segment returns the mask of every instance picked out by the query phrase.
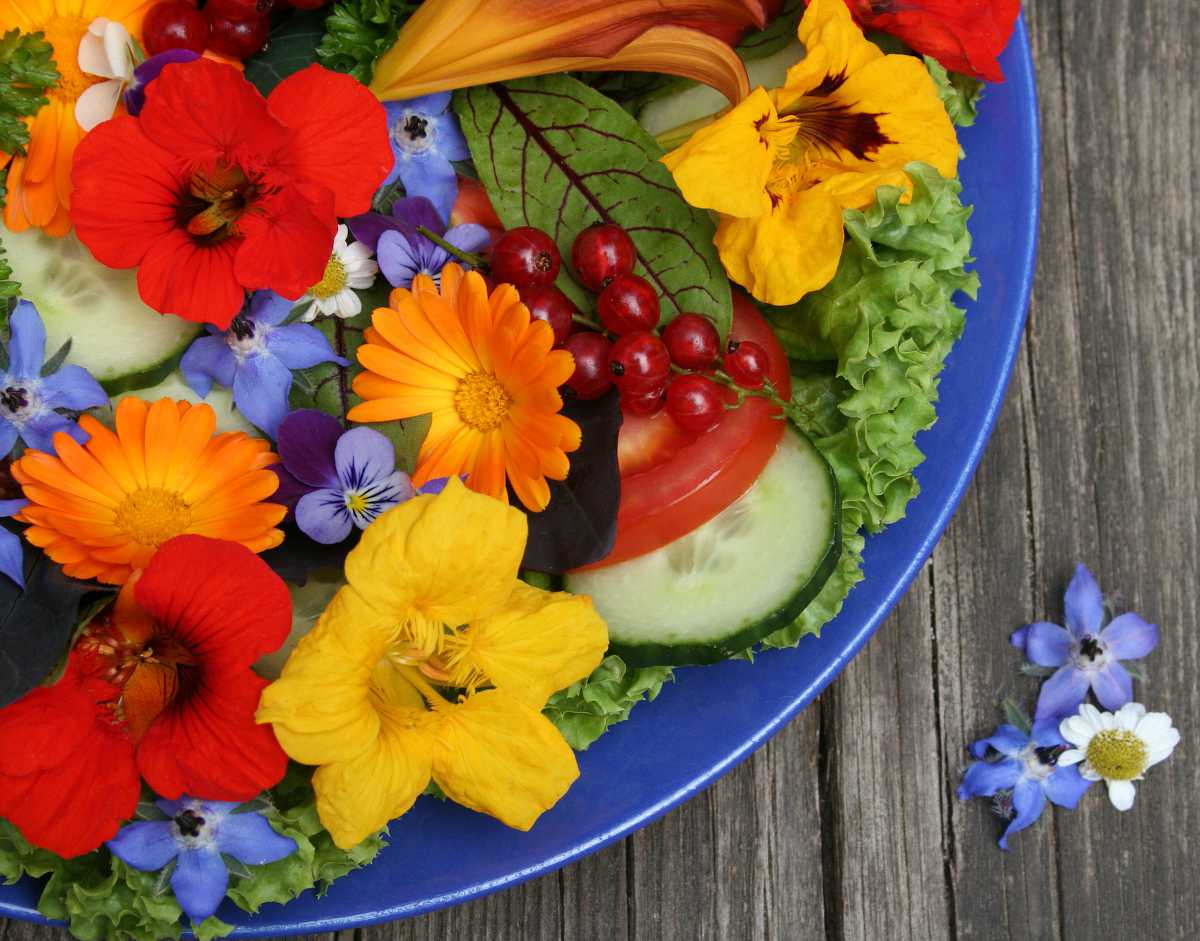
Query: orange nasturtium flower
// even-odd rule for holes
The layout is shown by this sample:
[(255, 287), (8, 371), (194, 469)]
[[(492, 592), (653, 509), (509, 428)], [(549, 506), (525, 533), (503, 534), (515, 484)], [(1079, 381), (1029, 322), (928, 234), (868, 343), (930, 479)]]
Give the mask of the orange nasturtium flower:
[(731, 46), (717, 35), (729, 36), (747, 27), (762, 28), (768, 18), (764, 0), (486, 0), (425, 0), (403, 27), (394, 46), (378, 60), (370, 88), (381, 100), (394, 100), (528, 76), (580, 70), (648, 71), (677, 75), (708, 84), (735, 102), (749, 91), (744, 65)]
[(97, 19), (110, 21), (140, 43), (142, 18), (157, 0), (0, 0), (0, 34), (15, 27), (24, 33), (42, 32), (53, 48), (53, 59), (61, 80), (47, 93), (48, 101), (30, 120), (30, 141), (26, 153), (12, 158), (7, 181), (8, 195), (4, 209), (4, 225), (16, 232), (32, 227), (43, 229), (48, 235), (61, 236), (70, 230), (71, 169), (75, 149), (85, 133), (75, 116), (79, 98), (92, 87), (106, 82), (106, 76), (80, 68), (80, 45)]
[(415, 277), (411, 290), (395, 289), (388, 308), (377, 308), (357, 356), (364, 369), (354, 378), (353, 389), (364, 401), (347, 414), (353, 422), (385, 422), (432, 413), (432, 424), (419, 452), (413, 480), (419, 486), (433, 479), (466, 474), (468, 487), (506, 501), (506, 478), (525, 507), (538, 512), (550, 501), (547, 479), (564, 480), (570, 467), (566, 454), (579, 448), (582, 436), (577, 424), (560, 414), (563, 403), (557, 388), (571, 376), (575, 364), (569, 352), (553, 349), (553, 331), (546, 322), (532, 318), (512, 285), (501, 285), (489, 294), (482, 276), (451, 264), (442, 269), (440, 290), (426, 274)]
[(784, 87), (768, 91), (761, 88), (663, 158), (685, 198), (693, 205), (722, 214), (715, 241), (729, 276), (767, 304), (788, 305), (829, 283), (837, 269), (844, 238), (842, 210), (870, 206), (880, 185), (912, 188), (904, 168), (913, 161), (931, 164), (945, 177), (955, 176), (959, 151), (956, 134), (922, 60), (909, 55), (887, 55), (863, 37), (842, 0), (811, 0), (798, 30), (807, 55), (788, 71)]
[(87, 414), (78, 422), (91, 438), (82, 446), (64, 432), (54, 435), (55, 455), (29, 449), (12, 466), (12, 473), (30, 502), (14, 519), (30, 524), (25, 537), (62, 566), (66, 575), (120, 585), (148, 564), (159, 546), (177, 535), (193, 534), (240, 543), (256, 553), (280, 545), (284, 534), (276, 527), (286, 514), (286, 507), (262, 502), (278, 489), (278, 477), (267, 468), (278, 462), (267, 441), (238, 432), (216, 434), (213, 408), (164, 398), (151, 403), (130, 396), (117, 404), (115, 433)]
[(607, 630), (588, 598), (538, 590), (516, 579), (527, 536), (527, 518), (513, 507), (471, 491), (453, 478), (440, 494), (419, 496), (385, 513), (368, 528), (345, 562), (347, 585), (339, 591), (314, 630), (302, 639), (277, 680), (263, 692), (257, 721), (271, 724), (285, 751), (298, 762), (319, 766), (313, 778), (319, 816), (338, 846), (348, 849), (408, 810), (433, 778), (451, 799), (524, 831), (561, 798), (579, 773), (573, 751), (541, 710), (552, 693), (588, 675), (601, 661), (607, 646)]

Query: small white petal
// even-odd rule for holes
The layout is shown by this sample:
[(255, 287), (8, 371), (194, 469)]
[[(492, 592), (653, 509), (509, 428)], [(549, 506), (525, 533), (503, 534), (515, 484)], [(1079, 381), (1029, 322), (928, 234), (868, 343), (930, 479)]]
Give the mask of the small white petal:
[(347, 290), (341, 292), (336, 296), (337, 312), (340, 317), (347, 318), (353, 317), (359, 314), (362, 308), (361, 301), (357, 294), (352, 291)]
[(367, 244), (360, 242), (356, 242), (346, 246), (342, 252), (341, 256), (344, 262), (348, 267), (360, 265), (370, 259), (373, 253)]
[[(319, 303), (314, 299), (300, 316), (299, 319), (301, 322), (310, 323), (316, 318), (319, 312)], [(301, 303), (310, 296), (306, 295), (306, 297), (301, 299)]]
[(1172, 723), (1168, 714), (1160, 712), (1145, 714), (1138, 722), (1133, 730), (1151, 747), (1164, 738), (1172, 730)]
[(1136, 792), (1134, 785), (1128, 781), (1109, 781), (1107, 785), (1108, 795), (1113, 806), (1119, 811), (1128, 811), (1133, 805)]
[(119, 78), (127, 82), (133, 78), (134, 62), (132, 39), (129, 33), (123, 25), (112, 21), (106, 28), (104, 34), (104, 48), (113, 77)]
[(1084, 751), (1079, 749), (1068, 749), (1058, 756), (1057, 765), (1060, 767), (1070, 766), (1082, 762), (1086, 756)]
[(1085, 763), (1080, 767), (1080, 773), (1083, 778), (1090, 781), (1097, 781), (1102, 780), (1102, 776), (1095, 771), (1091, 766)]
[(338, 253), (342, 249), (346, 248), (348, 237), (348, 227), (344, 224), (339, 224), (335, 238), (333, 249), (333, 253)]
[(1079, 709), (1078, 716), (1084, 720), (1089, 726), (1095, 729), (1101, 728), (1101, 713), (1095, 706), (1089, 703), (1082, 703)]
[(115, 111), (123, 85), (119, 79), (111, 79), (88, 87), (78, 98), (75, 105), (75, 120), (82, 130), (89, 132), (97, 126), (112, 117)]
[(1134, 730), (1141, 719), (1146, 713), (1145, 707), (1138, 703), (1130, 702), (1120, 708), (1116, 714), (1115, 718), (1119, 729)]
[(1157, 744), (1149, 747), (1147, 767), (1157, 764), (1169, 757), (1180, 741), (1180, 733), (1173, 728)]
[(1078, 748), (1085, 748), (1096, 732), (1082, 715), (1066, 718), (1060, 725), (1060, 734), (1070, 743)]
[(105, 78), (115, 78), (119, 76), (112, 73), (105, 48), (105, 25), (110, 22), (102, 16), (93, 22), (86, 33), (80, 38), (77, 55), (79, 69), (85, 73)]
[(1117, 729), (1117, 721), (1116, 716), (1112, 713), (1104, 712), (1099, 714), (1099, 723), (1101, 731), (1113, 731)]

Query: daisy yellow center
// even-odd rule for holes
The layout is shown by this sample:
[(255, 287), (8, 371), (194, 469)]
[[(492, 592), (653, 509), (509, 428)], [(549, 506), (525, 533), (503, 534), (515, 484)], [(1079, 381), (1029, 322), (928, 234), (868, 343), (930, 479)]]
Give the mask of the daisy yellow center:
[(78, 66), (78, 52), (80, 43), (88, 29), (89, 23), (76, 16), (55, 14), (40, 27), (47, 41), (52, 45), (54, 62), (61, 79), (47, 94), (65, 104), (73, 104), (88, 87), (102, 81), (100, 77), (84, 74)]
[(467, 374), (459, 383), (454, 394), (454, 407), (463, 423), (480, 432), (490, 432), (499, 427), (507, 416), (512, 406), (512, 398), (496, 377), (486, 372), (477, 371)]
[(1133, 732), (1128, 730), (1111, 729), (1098, 732), (1088, 745), (1086, 755), (1088, 763), (1095, 772), (1105, 779), (1121, 781), (1133, 780), (1145, 771), (1148, 763), (1148, 749), (1146, 743)]
[(314, 298), (323, 300), (335, 296), (346, 288), (348, 277), (345, 265), (337, 255), (332, 255), (328, 262), (322, 279), (309, 290)]
[(145, 488), (130, 493), (117, 509), (114, 525), (136, 542), (142, 545), (154, 547), (185, 531), (191, 521), (191, 509), (177, 493), (158, 488)]

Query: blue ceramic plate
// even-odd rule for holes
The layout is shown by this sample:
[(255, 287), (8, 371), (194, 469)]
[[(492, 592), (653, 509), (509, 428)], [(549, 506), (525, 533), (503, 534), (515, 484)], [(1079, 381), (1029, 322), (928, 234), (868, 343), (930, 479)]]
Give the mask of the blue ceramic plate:
[[(1022, 21), (1002, 61), (1008, 81), (988, 89), (978, 125), (962, 132), (964, 199), (976, 206), (971, 224), (982, 287), (980, 300), (969, 307), (965, 335), (952, 352), (942, 382), (938, 424), (918, 440), (928, 459), (917, 472), (923, 489), (904, 520), (866, 542), (864, 582), (854, 589), (840, 616), (818, 638), (806, 638), (797, 649), (765, 653), (752, 665), (740, 661), (683, 670), (654, 703), (636, 708), (630, 721), (616, 727), (580, 757), (581, 777), (564, 799), (526, 835), (452, 804), (425, 798), (392, 829), (391, 844), (373, 865), (340, 881), (319, 901), (309, 893), (285, 907), (271, 904), (252, 917), (227, 903), (217, 916), (239, 927), (234, 937), (270, 937), (331, 931), (410, 916), (461, 902), (543, 875), (640, 828), (708, 786), (770, 738), (832, 680), (867, 641), (903, 593), (935, 545), (970, 480), (995, 421), (1019, 345), (1033, 276), (1039, 189), (1039, 149), (1035, 89), (1027, 34)], [(42, 921), (35, 908), (40, 885), (28, 880), (0, 890), (0, 915)]]

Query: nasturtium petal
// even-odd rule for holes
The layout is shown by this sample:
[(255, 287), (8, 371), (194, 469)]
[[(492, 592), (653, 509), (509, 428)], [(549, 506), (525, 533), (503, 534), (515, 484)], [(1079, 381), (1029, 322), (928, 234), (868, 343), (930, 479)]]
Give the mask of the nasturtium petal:
[(786, 86), (803, 91), (810, 91), (819, 87), (829, 79), (853, 73), (883, 54), (876, 45), (865, 39), (861, 30), (854, 22), (844, 0), (811, 0), (798, 28), (798, 39), (810, 54), (788, 70)]
[(551, 694), (589, 675), (601, 662), (608, 645), (607, 627), (595, 610), (590, 599), (561, 592), (549, 592), (518, 582), (503, 609), (471, 624), (464, 632), (463, 662), (483, 672), (494, 685), (533, 708), (540, 709)]
[(460, 704), (440, 711), (433, 756), (433, 777), (449, 798), (467, 807), (493, 816), (512, 828), (526, 831), (563, 796), (579, 774), (574, 754), (554, 725), (537, 710), (497, 688), (471, 696)]

